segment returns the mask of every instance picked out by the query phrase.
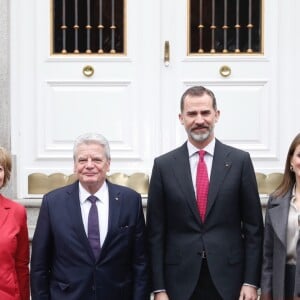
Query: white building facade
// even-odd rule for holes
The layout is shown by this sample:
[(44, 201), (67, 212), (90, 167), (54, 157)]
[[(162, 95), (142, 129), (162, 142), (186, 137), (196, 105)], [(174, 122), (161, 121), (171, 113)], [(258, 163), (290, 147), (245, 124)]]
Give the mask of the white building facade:
[[(300, 62), (298, 52), (300, 45), (297, 20), (300, 9), (299, 1), (262, 0), (260, 8), (259, 50), (251, 52), (202, 51), (193, 52), (192, 43), (194, 37), (191, 27), (194, 2), (189, 0), (124, 0), (122, 14), (122, 51), (114, 53), (58, 53), (55, 49), (54, 11), (55, 0), (0, 0), (0, 35), (1, 39), (0, 56), (0, 144), (11, 150), (14, 158), (14, 176), (7, 194), (27, 204), (36, 203), (41, 199), (28, 193), (28, 176), (33, 173), (57, 173), (72, 174), (72, 146), (74, 138), (84, 132), (95, 131), (103, 134), (110, 141), (112, 158), (111, 173), (121, 172), (127, 174), (142, 172), (151, 175), (153, 158), (185, 142), (186, 135), (178, 120), (180, 95), (191, 85), (203, 85), (215, 91), (221, 115), (216, 128), (216, 136), (223, 142), (250, 152), (256, 172), (266, 173), (283, 172), (287, 149), (292, 139), (300, 130), (299, 118), (300, 106), (298, 91)], [(216, 7), (208, 12), (210, 17), (228, 9), (226, 1), (211, 0)], [(247, 5), (254, 5), (255, 1), (247, 0)], [(199, 25), (203, 25), (199, 14)]]

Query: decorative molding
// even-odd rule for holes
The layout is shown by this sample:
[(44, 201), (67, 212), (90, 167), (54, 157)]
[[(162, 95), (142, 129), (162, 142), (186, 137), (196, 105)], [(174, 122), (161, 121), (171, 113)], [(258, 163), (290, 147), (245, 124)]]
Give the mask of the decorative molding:
[(254, 160), (274, 161), (279, 160), (279, 150), (277, 140), (278, 136), (278, 106), (276, 102), (271, 103), (270, 91), (271, 85), (267, 79), (228, 80), (206, 80), (201, 82), (193, 80), (184, 80), (183, 83), (186, 88), (192, 86), (200, 84), (212, 89), (216, 95), (218, 106), (221, 111), (220, 119), (215, 128), (216, 136), (225, 143), (249, 152)]
[[(73, 81), (61, 81), (53, 80), (45, 82), (45, 98), (38, 100), (37, 107), (38, 113), (35, 121), (37, 130), (36, 148), (38, 149), (35, 160), (58, 160), (72, 158), (73, 139), (82, 132), (95, 131), (100, 132), (109, 138), (110, 142), (111, 150), (114, 160), (141, 160), (139, 138), (140, 134), (138, 125), (137, 127), (139, 113), (135, 110), (138, 106), (134, 102), (132, 95), (131, 81)], [(132, 113), (129, 114), (123, 114), (126, 109)], [(64, 116), (68, 116), (67, 120)]]

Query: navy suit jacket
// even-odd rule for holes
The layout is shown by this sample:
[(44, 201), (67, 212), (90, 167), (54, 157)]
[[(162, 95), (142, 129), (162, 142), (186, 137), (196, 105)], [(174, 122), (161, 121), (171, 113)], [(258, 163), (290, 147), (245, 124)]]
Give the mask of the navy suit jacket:
[(109, 194), (109, 221), (107, 235), (103, 245), (99, 259), (96, 261), (86, 235), (82, 220), (79, 197), (79, 185), (77, 181), (74, 184), (55, 190), (45, 195), (43, 199), (32, 243), (31, 280), (32, 300), (42, 300), (46, 299), (57, 300), (149, 300), (148, 287), (148, 269), (145, 240), (145, 224), (140, 194), (128, 188), (107, 182)]
[(255, 175), (249, 153), (223, 144), (216, 140), (210, 180), (207, 209), (205, 222), (202, 223), (198, 210), (191, 176), (188, 151), (186, 143), (180, 147), (155, 159), (150, 183), (147, 216), (147, 222), (153, 286), (153, 290), (165, 289), (171, 300), (186, 300), (190, 299), (199, 278), (202, 262), (201, 253), (205, 248), (209, 268), (214, 284), (224, 300), (233, 300), (238, 299), (240, 290), (243, 283), (259, 286), (261, 264), (263, 229), (262, 213)]

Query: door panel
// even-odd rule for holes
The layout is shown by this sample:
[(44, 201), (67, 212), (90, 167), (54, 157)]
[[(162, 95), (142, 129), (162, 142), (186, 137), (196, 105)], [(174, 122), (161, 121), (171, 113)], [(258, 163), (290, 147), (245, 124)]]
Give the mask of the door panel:
[[(153, 154), (158, 145), (154, 140), (159, 140), (159, 123), (152, 117), (158, 115), (158, 108), (160, 88), (159, 75), (159, 47), (158, 32), (160, 24), (152, 26), (144, 26), (152, 23), (154, 16), (159, 10), (159, 1), (126, 1), (126, 33), (125, 40), (126, 52), (112, 55), (82, 54), (52, 54), (51, 29), (51, 1), (28, 0), (26, 3), (12, 0), (12, 21), (13, 41), (13, 84), (19, 88), (12, 96), (14, 110), (13, 119), (15, 125), (13, 134), (14, 146), (17, 151), (19, 187), (18, 189), (19, 197), (27, 197), (28, 175), (37, 172), (49, 174), (58, 172), (69, 174), (73, 173), (72, 150), (74, 138), (83, 132), (96, 131), (104, 134), (110, 141), (112, 159), (111, 172), (123, 172), (129, 174), (140, 171), (150, 174)], [(85, 76), (83, 71), (86, 66), (91, 66), (95, 72), (89, 77)], [(21, 22), (27, 23), (27, 27), (19, 28)], [(23, 49), (21, 54), (17, 49)]]

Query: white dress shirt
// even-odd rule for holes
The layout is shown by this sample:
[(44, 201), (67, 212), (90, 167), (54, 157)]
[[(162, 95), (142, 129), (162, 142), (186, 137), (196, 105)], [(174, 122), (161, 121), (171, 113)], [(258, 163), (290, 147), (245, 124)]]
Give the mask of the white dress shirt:
[(299, 225), (300, 211), (296, 205), (295, 206), (296, 194), (296, 187), (294, 186), (292, 193), (292, 197), (290, 201), (290, 205), (288, 218), (287, 239), (287, 260), (286, 258), (287, 264), (297, 265), (296, 264), (297, 254), (296, 250), (299, 237)]
[[(100, 189), (93, 195), (100, 199), (96, 201), (98, 211), (100, 239), (101, 248), (107, 235), (108, 225), (109, 203), (109, 197), (108, 188), (106, 182), (104, 182)], [(82, 218), (83, 223), (86, 234), (87, 234), (88, 222), (88, 216), (91, 205), (91, 202), (87, 199), (91, 194), (84, 189), (84, 188), (79, 181), (79, 195), (80, 203)]]
[(197, 148), (192, 144), (188, 141), (187, 140), (187, 145), (189, 156), (190, 166), (192, 178), (195, 194), (196, 196), (196, 181), (197, 169), (199, 158), (199, 153), (198, 155), (199, 150), (203, 150), (207, 152), (205, 153), (204, 157), (204, 160), (207, 166), (208, 178), (210, 178), (211, 171), (212, 167), (213, 158), (215, 145), (215, 139), (214, 139), (203, 149), (199, 149)]

